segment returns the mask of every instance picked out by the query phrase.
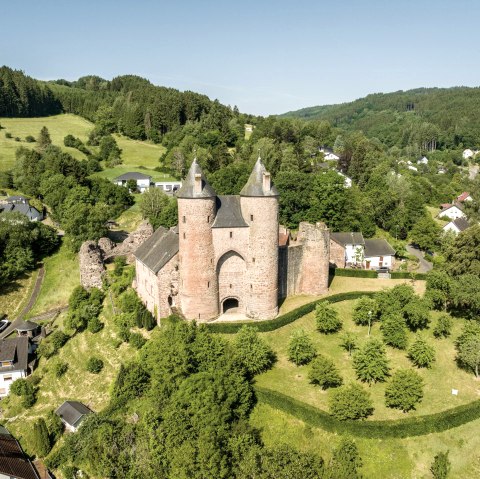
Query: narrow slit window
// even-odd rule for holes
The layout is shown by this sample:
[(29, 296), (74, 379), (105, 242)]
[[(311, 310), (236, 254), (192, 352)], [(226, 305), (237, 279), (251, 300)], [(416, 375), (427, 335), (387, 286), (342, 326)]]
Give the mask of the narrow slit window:
[(186, 239), (186, 233), (183, 233), (183, 239)]
[(183, 223), (186, 223), (186, 218), (187, 217), (183, 216)]
[(207, 219), (207, 223), (210, 223), (210, 216), (208, 216)]
[(208, 281), (207, 286), (209, 289), (210, 287), (210, 281)]
[(255, 258), (252, 258), (252, 263), (255, 263)]
[(234, 232), (230, 231), (230, 238), (233, 238), (233, 233)]
[(250, 215), (250, 221), (254, 222), (253, 221), (254, 219), (254, 215)]

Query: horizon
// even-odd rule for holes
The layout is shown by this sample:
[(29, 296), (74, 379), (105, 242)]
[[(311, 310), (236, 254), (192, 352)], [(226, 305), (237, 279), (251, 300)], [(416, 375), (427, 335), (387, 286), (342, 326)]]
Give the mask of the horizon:
[(450, 88), (456, 86), (478, 87), (479, 69), (472, 60), (479, 51), (464, 20), (480, 13), (480, 6), (473, 0), (448, 1), (404, 0), (401, 4), (387, 5), (379, 0), (357, 2), (350, 0), (337, 5), (332, 2), (307, 0), (295, 6), (285, 0), (257, 2), (247, 0), (234, 7), (218, 0), (211, 0), (200, 5), (192, 1), (175, 4), (145, 0), (137, 3), (107, 0), (95, 5), (91, 0), (83, 2), (80, 10), (49, 0), (40, 3), (27, 0), (5, 11), (0, 20), (2, 63), (40, 80), (75, 79), (89, 74), (108, 79), (127, 73), (144, 77), (156, 85), (197, 92), (250, 114), (268, 116), (310, 107), (346, 103), (373, 93), (387, 93), (422, 88)]

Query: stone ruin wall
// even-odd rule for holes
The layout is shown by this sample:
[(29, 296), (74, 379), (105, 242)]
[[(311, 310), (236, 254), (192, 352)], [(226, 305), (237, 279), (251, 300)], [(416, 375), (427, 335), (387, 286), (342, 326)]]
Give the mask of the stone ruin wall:
[(330, 239), (330, 263), (338, 268), (346, 268), (345, 252), (345, 248), (337, 243), (335, 240)]
[(153, 234), (153, 227), (147, 222), (143, 222), (134, 232), (130, 233), (122, 243), (116, 244), (108, 238), (101, 238), (97, 243), (93, 241), (87, 241), (82, 244), (79, 252), (80, 274), (80, 285), (87, 289), (94, 287), (101, 288), (105, 271), (104, 262), (116, 256), (126, 256), (128, 264), (134, 264), (133, 252), (137, 249), (140, 244)]

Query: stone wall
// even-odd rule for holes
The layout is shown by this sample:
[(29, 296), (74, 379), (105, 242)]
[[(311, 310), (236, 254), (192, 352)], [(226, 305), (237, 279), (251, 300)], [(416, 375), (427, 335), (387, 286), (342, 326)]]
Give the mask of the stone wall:
[(79, 252), (80, 274), (80, 285), (88, 289), (93, 287), (102, 288), (102, 281), (105, 269), (101, 250), (94, 241), (87, 241), (82, 244)]
[(345, 248), (330, 238), (330, 264), (335, 267), (340, 268), (345, 268), (346, 266), (345, 252)]

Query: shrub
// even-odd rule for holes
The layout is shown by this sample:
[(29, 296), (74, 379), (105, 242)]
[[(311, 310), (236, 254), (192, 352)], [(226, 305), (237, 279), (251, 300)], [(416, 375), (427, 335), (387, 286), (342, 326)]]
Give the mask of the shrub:
[(137, 333), (130, 333), (128, 342), (131, 345), (136, 349), (140, 349), (143, 347), (146, 342), (146, 340), (141, 334)]
[(480, 335), (468, 337), (462, 341), (457, 344), (457, 359), (460, 364), (465, 367), (472, 370), (477, 378), (479, 377), (480, 367)]
[(9, 132), (5, 132), (5, 138), (10, 139), (12, 138), (12, 134)]
[(273, 364), (275, 360), (275, 354), (268, 344), (262, 339), (258, 335), (257, 329), (249, 326), (243, 326), (235, 338), (234, 343), (235, 357), (243, 366), (247, 372), (249, 374), (253, 376), (270, 368)]
[(434, 461), (429, 469), (432, 473), (434, 479), (446, 479), (448, 476), (451, 468), (451, 464), (448, 458), (449, 451), (445, 452), (446, 453), (440, 452), (434, 457)]
[(22, 397), (22, 403), (23, 407), (27, 408), (32, 407), (36, 400), (36, 391), (35, 386), (32, 382), (22, 378), (21, 378), (14, 381), (11, 386), (9, 391), (14, 395)]
[(331, 307), (330, 306), (328, 300), (317, 304), (315, 311), (316, 326), (318, 331), (327, 334), (336, 332), (341, 329), (342, 323), (339, 317), (338, 312)]
[(366, 418), (373, 413), (373, 405), (369, 393), (361, 386), (355, 383), (351, 383), (332, 390), (329, 399), (329, 408), (331, 413), (336, 419), (343, 420), (353, 420)]
[(352, 318), (355, 324), (365, 326), (371, 324), (376, 318), (378, 314), (378, 304), (374, 298), (368, 297), (366, 296), (359, 299), (355, 305)]
[(60, 417), (56, 414), (54, 410), (50, 410), (46, 417), (46, 422), (49, 435), (51, 443), (54, 444), (58, 441), (62, 434), (64, 430), (64, 425)]
[(28, 135), (25, 137), (25, 141), (28, 143), (32, 143), (36, 141), (34, 137), (32, 135)]
[(346, 437), (342, 437), (338, 446), (333, 452), (333, 456), (329, 468), (330, 476), (327, 472), (326, 478), (331, 479), (360, 479), (364, 476), (360, 474), (359, 470), (362, 465), (362, 461), (356, 443), (352, 438)]
[(313, 360), (309, 374), (309, 379), (311, 383), (319, 386), (323, 389), (340, 386), (343, 381), (341, 376), (333, 361), (322, 355), (320, 355)]
[(433, 333), (436, 338), (443, 338), (447, 337), (451, 334), (451, 330), (453, 325), (451, 318), (448, 314), (443, 314), (438, 317), (437, 322), (433, 330)]
[(365, 343), (363, 347), (356, 352), (353, 357), (353, 366), (356, 372), (357, 376), (361, 381), (369, 383), (374, 382), (385, 381), (389, 374), (389, 367), (385, 349), (382, 341), (375, 339), (370, 339)]
[(405, 325), (405, 320), (400, 314), (396, 313), (392, 313), (383, 318), (380, 328), (382, 332), (385, 344), (389, 345), (398, 349), (404, 350), (407, 345), (407, 331)]
[(412, 370), (398, 370), (393, 375), (385, 391), (385, 398), (387, 407), (400, 409), (404, 412), (414, 409), (416, 404), (420, 402), (423, 396), (423, 382), (418, 373)]
[(34, 423), (33, 428), (33, 448), (35, 452), (38, 457), (43, 457), (47, 456), (51, 449), (51, 444), (50, 439), (45, 421), (42, 417)]
[(288, 348), (288, 357), (290, 361), (294, 362), (297, 366), (307, 364), (315, 357), (316, 351), (314, 346), (311, 340), (306, 333), (302, 330), (296, 330), (290, 339), (290, 342)]
[(68, 364), (60, 361), (53, 366), (53, 371), (55, 376), (58, 378), (62, 377), (67, 371), (68, 369)]
[(117, 256), (114, 260), (114, 266), (113, 275), (118, 277), (122, 275), (125, 267), (127, 266), (126, 258), (123, 256)]
[(92, 357), (87, 360), (86, 366), (86, 370), (91, 373), (96, 374), (100, 373), (103, 368), (104, 364), (102, 360), (96, 357)]
[(411, 346), (408, 351), (408, 356), (414, 365), (420, 368), (423, 367), (430, 368), (435, 359), (435, 349), (426, 342), (421, 336), (417, 336), (416, 340), (414, 342)]
[(94, 316), (88, 322), (87, 330), (93, 334), (97, 333), (98, 332), (103, 329), (104, 325), (99, 319), (98, 317)]
[(64, 331), (59, 330), (54, 331), (48, 339), (48, 340), (52, 345), (54, 347), (55, 351), (57, 351), (66, 344), (66, 343), (70, 338), (71, 337), (63, 332)]
[(18, 142), (22, 141), (21, 140), (20, 137), (15, 137), (15, 141)]

